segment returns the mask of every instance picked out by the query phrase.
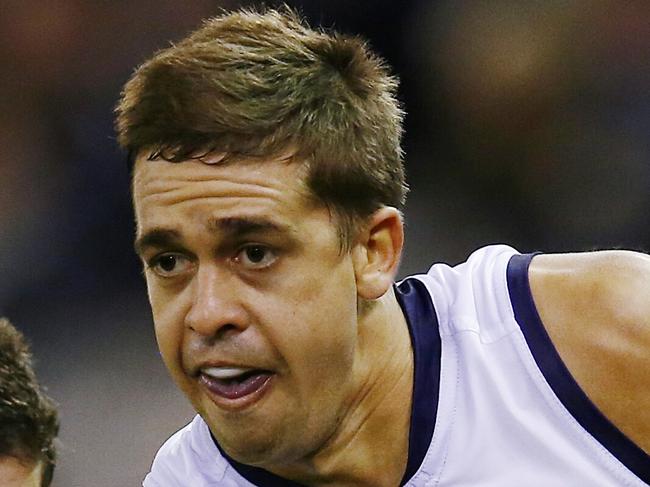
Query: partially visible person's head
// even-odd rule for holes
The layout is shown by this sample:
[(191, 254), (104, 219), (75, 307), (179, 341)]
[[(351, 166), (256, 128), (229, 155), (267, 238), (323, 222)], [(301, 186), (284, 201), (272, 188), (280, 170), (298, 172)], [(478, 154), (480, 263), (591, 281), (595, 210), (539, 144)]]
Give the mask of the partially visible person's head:
[(306, 177), (307, 186), (318, 201), (325, 203), (338, 218), (341, 241), (346, 247), (363, 218), (383, 206), (401, 207), (406, 193), (401, 146), (403, 113), (396, 99), (397, 82), (381, 59), (374, 55), (360, 39), (312, 29), (293, 11), (286, 8), (279, 10), (241, 10), (208, 20), (190, 36), (169, 48), (160, 51), (138, 68), (126, 85), (117, 109), (118, 143), (132, 154), (178, 162), (212, 153), (242, 156), (270, 157), (290, 150), (295, 152), (294, 159), (308, 165)]
[(57, 412), (51, 400), (42, 392), (33, 370), (31, 353), (22, 335), (6, 318), (0, 318), (0, 477), (3, 481), (2, 485), (39, 486), (50, 486), (55, 463), (55, 447), (54, 443), (59, 427)]

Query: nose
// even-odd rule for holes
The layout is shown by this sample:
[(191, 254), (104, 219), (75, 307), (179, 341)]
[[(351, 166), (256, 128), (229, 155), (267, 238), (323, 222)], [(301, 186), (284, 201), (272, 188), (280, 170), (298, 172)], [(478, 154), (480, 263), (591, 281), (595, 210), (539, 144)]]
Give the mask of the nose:
[(192, 284), (192, 302), (185, 319), (186, 326), (195, 333), (209, 339), (217, 339), (229, 333), (241, 332), (247, 328), (248, 324), (247, 314), (239, 298), (235, 279), (226, 272), (220, 270), (214, 265), (209, 265), (200, 266)]

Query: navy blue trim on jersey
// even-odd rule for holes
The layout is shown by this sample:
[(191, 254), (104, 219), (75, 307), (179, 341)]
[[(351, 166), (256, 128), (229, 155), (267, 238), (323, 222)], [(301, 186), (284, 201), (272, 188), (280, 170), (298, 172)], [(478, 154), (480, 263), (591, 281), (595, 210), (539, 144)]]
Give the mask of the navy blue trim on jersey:
[(536, 309), (530, 288), (528, 273), (530, 263), (535, 254), (514, 255), (510, 260), (507, 269), (507, 283), (516, 321), (518, 322), (536, 363), (555, 394), (574, 418), (586, 430), (625, 466), (643, 481), (650, 484), (650, 457), (605, 417), (582, 390), (562, 361), (547, 332)]
[(411, 278), (403, 281), (396, 289), (396, 296), (407, 321), (412, 343), (414, 359), (414, 382), (412, 398), (408, 459), (406, 470), (400, 485), (404, 484), (413, 477), (423, 462), (431, 442), (433, 435), (437, 413), (440, 381), (441, 359), (441, 340), (437, 316), (429, 293), (426, 287), (420, 280)]
[(247, 465), (237, 462), (227, 455), (218, 443), (215, 437), (210, 432), (213, 441), (219, 450), (221, 454), (238, 473), (248, 481), (259, 487), (304, 487), (303, 485), (280, 477), (261, 468)]
[[(437, 412), (439, 392), (441, 356), (441, 341), (436, 313), (430, 296), (424, 284), (416, 279), (407, 279), (395, 288), (395, 293), (408, 325), (414, 357), (414, 379), (409, 437), (409, 450), (406, 470), (400, 485), (404, 485), (417, 471), (423, 461), (432, 439)], [(300, 487), (300, 484), (279, 477), (263, 469), (242, 464), (234, 460), (227, 455), (212, 435), (213, 441), (223, 456), (240, 475), (250, 482), (260, 487)]]

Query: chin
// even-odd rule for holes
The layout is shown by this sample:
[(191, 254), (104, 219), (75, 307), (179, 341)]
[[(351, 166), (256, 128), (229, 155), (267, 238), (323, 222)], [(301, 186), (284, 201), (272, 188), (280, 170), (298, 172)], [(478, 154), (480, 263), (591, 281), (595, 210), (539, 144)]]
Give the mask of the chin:
[(223, 450), (233, 459), (241, 463), (254, 466), (263, 467), (286, 462), (287, 460), (286, 444), (279, 443), (286, 443), (279, 438), (272, 435), (243, 435), (239, 434), (234, 435), (233, 442), (229, 442), (225, 437), (218, 438), (219, 443)]
[(209, 406), (199, 413), (208, 425), (213, 435), (217, 440), (221, 448), (232, 458), (241, 463), (256, 464), (274, 456), (273, 451), (277, 448), (278, 444), (284, 436), (277, 424), (267, 418), (261, 418), (254, 414), (247, 414), (216, 411)]

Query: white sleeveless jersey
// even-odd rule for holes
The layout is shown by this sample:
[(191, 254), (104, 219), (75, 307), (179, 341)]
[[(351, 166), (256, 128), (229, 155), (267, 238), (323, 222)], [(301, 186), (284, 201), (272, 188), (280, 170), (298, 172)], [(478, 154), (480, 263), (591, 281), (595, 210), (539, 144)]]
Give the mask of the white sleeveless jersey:
[[(534, 307), (526, 273), (532, 256), (523, 256), (507, 246), (490, 246), (475, 252), (465, 263), (452, 267), (442, 264), (433, 265), (428, 273), (407, 278), (396, 286), (396, 294), (408, 321), (415, 358), (413, 403), (407, 471), (402, 484), (409, 487), (432, 486), (548, 487), (637, 486), (650, 485), (650, 457), (628, 439), (597, 410), (570, 375), (553, 346)], [(257, 469), (240, 465), (221, 453), (204, 421), (198, 415), (191, 423), (172, 436), (160, 449), (144, 482), (144, 487), (272, 486), (297, 485)]]

